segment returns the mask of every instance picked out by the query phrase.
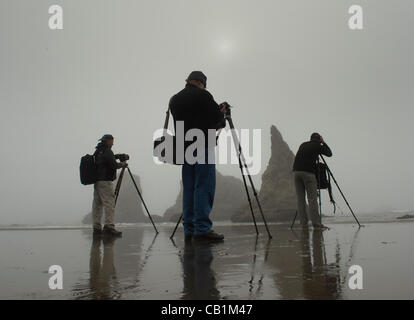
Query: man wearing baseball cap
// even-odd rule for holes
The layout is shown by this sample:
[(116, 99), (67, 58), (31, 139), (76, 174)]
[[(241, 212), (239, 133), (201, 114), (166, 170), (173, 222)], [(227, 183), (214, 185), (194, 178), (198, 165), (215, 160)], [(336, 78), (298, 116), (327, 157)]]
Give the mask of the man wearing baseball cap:
[[(199, 71), (192, 71), (186, 79), (186, 87), (171, 98), (169, 106), (174, 119), (175, 128), (177, 133), (177, 122), (180, 121), (184, 123), (184, 137), (189, 130), (196, 129), (201, 130), (204, 135), (205, 150), (202, 150), (208, 159), (214, 159), (216, 142), (214, 131), (225, 126), (224, 117), (225, 107), (218, 105), (214, 100), (213, 96), (206, 90), (207, 82), (207, 78), (203, 72)], [(183, 211), (182, 215), (185, 237), (186, 241), (191, 240), (222, 241), (224, 236), (213, 231), (212, 228), (212, 222), (209, 217), (213, 204), (215, 192), (216, 180), (215, 163), (211, 163), (206, 159), (202, 162), (197, 160), (195, 163), (185, 160), (182, 169), (183, 195)], [(194, 141), (194, 137), (192, 141), (185, 141), (181, 142), (184, 146), (185, 151)], [(214, 129), (213, 138), (207, 133)]]
[(295, 188), (296, 188), (298, 212), (302, 228), (308, 228), (308, 217), (306, 212), (305, 191), (307, 195), (309, 206), (309, 213), (314, 229), (326, 229), (328, 228), (320, 223), (320, 217), (318, 208), (317, 191), (316, 164), (319, 155), (322, 154), (329, 157), (332, 157), (332, 152), (320, 134), (315, 132), (311, 136), (310, 141), (302, 143), (296, 155), (293, 167)]
[[(117, 162), (116, 159), (119, 159), (119, 155), (114, 155), (113, 151), (111, 150), (114, 143), (114, 137), (109, 134), (105, 134), (99, 141), (94, 154), (97, 173), (97, 180), (94, 186), (94, 196), (92, 208), (92, 215), (94, 236), (102, 235), (121, 236), (122, 232), (116, 230), (114, 225), (115, 205), (115, 199), (113, 182), (116, 178), (116, 170), (127, 166), (127, 162)], [(105, 210), (105, 223), (102, 230), (101, 222), (104, 208)]]

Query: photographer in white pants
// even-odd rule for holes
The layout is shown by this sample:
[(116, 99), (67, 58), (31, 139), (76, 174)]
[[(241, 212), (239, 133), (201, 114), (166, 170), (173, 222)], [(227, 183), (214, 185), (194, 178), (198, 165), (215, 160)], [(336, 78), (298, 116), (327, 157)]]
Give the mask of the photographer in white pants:
[[(115, 199), (113, 182), (116, 178), (116, 170), (120, 168), (127, 167), (126, 161), (118, 162), (116, 160), (121, 158), (128, 159), (129, 155), (114, 155), (111, 149), (114, 143), (114, 136), (107, 134), (101, 138), (94, 154), (97, 172), (97, 180), (94, 186), (94, 196), (92, 208), (93, 227), (94, 235), (102, 235), (121, 236), (123, 233), (115, 229), (114, 219), (115, 211)], [(105, 209), (105, 221), (103, 229), (101, 223), (101, 222), (104, 209)]]
[(302, 228), (308, 228), (308, 216), (306, 212), (306, 207), (305, 192), (307, 195), (309, 206), (309, 214), (314, 229), (327, 229), (327, 227), (321, 224), (321, 221), (318, 208), (317, 192), (316, 163), (320, 154), (330, 157), (332, 156), (332, 151), (319, 133), (313, 133), (310, 140), (301, 144), (295, 158), (293, 167), (294, 175), (294, 180), (297, 197), (297, 208)]

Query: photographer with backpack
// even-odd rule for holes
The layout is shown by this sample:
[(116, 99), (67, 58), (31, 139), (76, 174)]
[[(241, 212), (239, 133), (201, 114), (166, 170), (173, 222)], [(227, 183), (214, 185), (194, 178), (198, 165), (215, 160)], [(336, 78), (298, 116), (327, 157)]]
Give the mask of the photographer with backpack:
[[(116, 230), (114, 225), (115, 203), (114, 187), (113, 182), (116, 178), (116, 170), (127, 166), (127, 161), (117, 162), (116, 159), (128, 160), (130, 156), (121, 154), (114, 155), (113, 151), (111, 149), (114, 143), (114, 137), (109, 134), (105, 134), (100, 140), (97, 146), (94, 154), (96, 169), (96, 181), (94, 184), (94, 196), (92, 208), (93, 229), (94, 235), (102, 235), (121, 236), (122, 232)], [(101, 224), (103, 209), (105, 209), (105, 222), (103, 230)]]

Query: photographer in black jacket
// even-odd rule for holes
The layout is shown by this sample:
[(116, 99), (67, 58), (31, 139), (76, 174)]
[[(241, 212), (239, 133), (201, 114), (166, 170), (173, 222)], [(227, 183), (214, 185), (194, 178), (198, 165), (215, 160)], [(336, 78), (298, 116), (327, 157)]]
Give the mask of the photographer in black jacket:
[[(225, 106), (220, 106), (215, 102), (213, 97), (206, 89), (207, 77), (200, 71), (193, 71), (187, 78), (185, 88), (171, 98), (169, 106), (174, 119), (175, 130), (177, 134), (177, 122), (182, 121), (184, 125), (184, 137), (191, 129), (197, 129), (203, 132), (205, 144), (203, 150), (195, 150), (205, 154), (201, 156), (202, 161), (188, 161), (190, 157), (186, 154), (182, 170), (183, 194), (183, 221), (185, 236), (185, 240), (200, 240), (219, 241), (223, 240), (224, 236), (216, 233), (211, 229), (212, 223), (209, 217), (214, 201), (216, 179), (215, 172), (215, 163), (211, 163), (211, 159), (215, 160), (215, 155), (216, 137), (215, 130), (225, 126), (224, 116)], [(185, 151), (193, 141), (184, 141)]]
[[(107, 134), (101, 138), (94, 154), (97, 171), (97, 181), (94, 185), (94, 196), (92, 210), (93, 225), (94, 235), (104, 234), (106, 235), (121, 236), (122, 232), (116, 230), (114, 226), (115, 203), (115, 199), (113, 182), (116, 178), (116, 170), (127, 166), (127, 162), (117, 162), (116, 159), (120, 159), (123, 155), (117, 154), (115, 156), (111, 149), (114, 143), (114, 136)], [(103, 211), (105, 208), (105, 222), (104, 227), (102, 230), (101, 222)], [(129, 158), (126, 154), (124, 158), (128, 159)]]
[(320, 154), (330, 157), (332, 156), (332, 152), (328, 145), (326, 144), (321, 135), (317, 133), (312, 133), (310, 141), (302, 143), (296, 155), (293, 167), (294, 175), (294, 179), (297, 197), (298, 214), (303, 228), (308, 228), (308, 218), (306, 211), (305, 190), (308, 198), (310, 219), (311, 219), (314, 229), (326, 229), (326, 227), (320, 223), (320, 218), (318, 210), (317, 190), (316, 165), (317, 159)]

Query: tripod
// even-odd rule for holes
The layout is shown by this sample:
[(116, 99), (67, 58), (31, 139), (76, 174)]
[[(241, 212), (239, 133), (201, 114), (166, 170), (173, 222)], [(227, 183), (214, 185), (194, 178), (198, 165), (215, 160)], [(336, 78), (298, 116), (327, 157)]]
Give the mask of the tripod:
[[(273, 238), (270, 232), (264, 215), (262, 209), (260, 202), (258, 198), (258, 195), (256, 190), (243, 154), (242, 149), (235, 132), (235, 128), (231, 116), (231, 112), (230, 107), (226, 102), (226, 112), (224, 118), (229, 124), (232, 135), (233, 142), (238, 156), (239, 168), (240, 168), (243, 181), (251, 213), (255, 228), (256, 234), (257, 236), (259, 233), (256, 221), (253, 210), (251, 198), (249, 192), (245, 175), (243, 172), (243, 167), (247, 175), (254, 195), (269, 238)], [(179, 219), (170, 238), (172, 239), (182, 219), (182, 215), (180, 215)]]
[(319, 155), (326, 166), (328, 173), (333, 180), (339, 191), (342, 197), (346, 203), (355, 220), (360, 228), (362, 226), (359, 222), (347, 199), (343, 193), (336, 180), (333, 174), (322, 155)]
[(118, 199), (121, 186), (125, 171), (127, 169), (131, 179), (140, 198), (142, 202), (150, 220), (155, 230), (156, 234), (158, 234), (158, 231), (153, 220), (145, 203), (140, 191), (139, 190), (134, 178), (129, 168), (130, 167), (123, 167), (119, 176), (115, 189), (115, 204), (116, 204)]
[[(347, 205), (355, 220), (359, 227), (360, 229), (362, 226), (358, 220), (347, 199), (343, 193), (336, 180), (333, 174), (322, 155), (319, 155), (326, 167), (328, 175), (331, 177), (338, 189), (342, 197)], [(318, 190), (320, 217), (319, 215), (320, 223), (322, 218), (321, 203), (321, 189)], [(294, 218), (291, 225), (291, 230), (293, 227), (297, 217), (298, 211), (296, 211)], [(320, 174), (319, 176), (318, 174), (318, 179), (320, 179)], [(319, 156), (318, 158), (318, 164), (319, 162)], [(319, 186), (320, 184), (320, 180), (319, 181)]]
[[(319, 222), (321, 226), (322, 224), (322, 201), (321, 197), (322, 191), (321, 193), (322, 189), (319, 187), (317, 189), (318, 193), (319, 205)], [(319, 172), (317, 176), (318, 180), (318, 186), (322, 186), (321, 185), (321, 173)], [(318, 170), (320, 170), (319, 165), (320, 161), (319, 160), (319, 156), (317, 159), (317, 166)]]

